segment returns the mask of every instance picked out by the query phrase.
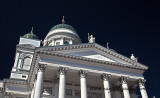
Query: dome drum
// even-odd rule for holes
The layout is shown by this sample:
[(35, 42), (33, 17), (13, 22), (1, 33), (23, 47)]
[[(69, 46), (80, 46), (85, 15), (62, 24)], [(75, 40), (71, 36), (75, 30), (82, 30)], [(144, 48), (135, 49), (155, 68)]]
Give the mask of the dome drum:
[(81, 43), (81, 40), (76, 32), (76, 30), (72, 27), (70, 25), (64, 24), (61, 24), (57, 25), (51, 28), (51, 29), (44, 40), (44, 46), (54, 46), (61, 45), (74, 44)]

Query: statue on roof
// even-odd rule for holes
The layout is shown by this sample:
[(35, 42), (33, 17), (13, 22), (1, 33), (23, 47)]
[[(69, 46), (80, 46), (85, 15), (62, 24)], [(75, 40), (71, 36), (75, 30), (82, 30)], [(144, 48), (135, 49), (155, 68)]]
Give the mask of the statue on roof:
[(88, 39), (89, 43), (95, 43), (95, 36), (94, 38), (92, 34), (91, 36), (88, 32)]
[(135, 54), (131, 54), (130, 60), (131, 59), (135, 61), (138, 61), (138, 56), (137, 58), (133, 55)]

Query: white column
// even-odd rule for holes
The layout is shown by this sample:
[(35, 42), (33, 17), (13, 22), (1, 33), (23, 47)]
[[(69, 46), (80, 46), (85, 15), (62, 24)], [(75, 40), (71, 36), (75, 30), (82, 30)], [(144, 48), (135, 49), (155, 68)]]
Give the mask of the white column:
[(63, 67), (60, 67), (59, 70), (60, 77), (59, 78), (59, 98), (65, 98), (66, 92), (66, 82), (65, 75), (67, 71), (67, 69)]
[(127, 78), (125, 77), (121, 77), (122, 87), (123, 92), (124, 96), (124, 98), (130, 98), (129, 88), (128, 87), (127, 82)]
[(102, 74), (102, 76), (104, 87), (105, 98), (111, 98), (111, 95), (109, 81), (109, 76), (111, 75), (107, 74)]
[(148, 98), (148, 96), (145, 88), (145, 84), (146, 80), (144, 79), (139, 79), (139, 85), (142, 98)]
[(80, 77), (81, 91), (81, 98), (87, 98), (88, 97), (87, 92), (86, 78), (87, 72), (82, 70), (80, 70), (79, 75), (80, 73)]
[(34, 95), (36, 83), (35, 81), (33, 87), (31, 94), (31, 98), (34, 98)]
[(34, 98), (42, 98), (42, 94), (43, 84), (43, 73), (46, 67), (46, 65), (44, 64), (39, 64), (39, 66), (37, 76), (36, 86), (34, 96)]

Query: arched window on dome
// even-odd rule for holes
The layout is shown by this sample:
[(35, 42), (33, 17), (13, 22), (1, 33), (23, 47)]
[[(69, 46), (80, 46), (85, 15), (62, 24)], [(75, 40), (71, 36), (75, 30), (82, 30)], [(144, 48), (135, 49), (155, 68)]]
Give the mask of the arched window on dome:
[(69, 45), (70, 43), (68, 41), (64, 41), (64, 45)]
[(25, 70), (29, 70), (30, 68), (31, 62), (31, 58), (29, 57), (25, 57), (24, 59), (23, 57), (22, 65), (22, 69)]

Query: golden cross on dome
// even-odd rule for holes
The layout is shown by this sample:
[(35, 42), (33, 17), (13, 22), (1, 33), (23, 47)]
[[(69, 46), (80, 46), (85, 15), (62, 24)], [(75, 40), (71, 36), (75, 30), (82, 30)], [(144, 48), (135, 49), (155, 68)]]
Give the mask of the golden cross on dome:
[(64, 16), (63, 15), (62, 24), (65, 24)]
[(32, 27), (31, 32), (32, 35), (33, 31), (34, 27)]

